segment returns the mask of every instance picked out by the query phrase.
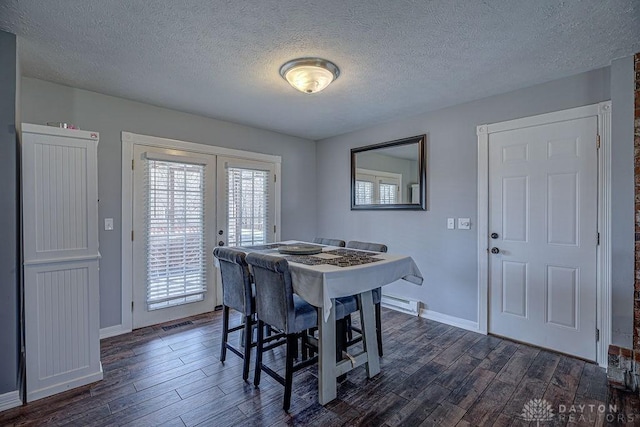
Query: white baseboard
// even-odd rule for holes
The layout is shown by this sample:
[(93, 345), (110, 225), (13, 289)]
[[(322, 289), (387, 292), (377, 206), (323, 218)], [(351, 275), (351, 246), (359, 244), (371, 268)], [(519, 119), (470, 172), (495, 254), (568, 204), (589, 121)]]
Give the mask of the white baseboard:
[(47, 397), (78, 387), (102, 380), (104, 378), (102, 364), (100, 363), (96, 372), (91, 373), (82, 377), (74, 378), (69, 381), (63, 381), (59, 383), (47, 386), (37, 390), (27, 390), (27, 394), (26, 398), (28, 403)]
[(448, 315), (431, 310), (421, 309), (419, 315), (420, 317), (446, 324), (452, 326), (478, 333), (483, 333), (480, 329), (477, 322)]
[(124, 334), (132, 332), (132, 330), (127, 328), (123, 327), (123, 325), (115, 325), (113, 326), (112, 326), (100, 329), (100, 340), (107, 338)]
[(20, 397), (20, 394), (18, 390), (10, 392), (0, 395), (0, 412), (13, 408), (17, 407), (22, 405), (23, 403)]

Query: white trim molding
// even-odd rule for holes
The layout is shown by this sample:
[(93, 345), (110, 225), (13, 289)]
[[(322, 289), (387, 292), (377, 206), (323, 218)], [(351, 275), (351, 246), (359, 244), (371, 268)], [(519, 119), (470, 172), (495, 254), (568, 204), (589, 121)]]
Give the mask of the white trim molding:
[(420, 309), (419, 317), (435, 321), (452, 326), (460, 328), (466, 330), (478, 333), (483, 333), (479, 328), (478, 323), (474, 321), (457, 317), (426, 309)]
[(600, 340), (597, 344), (597, 362), (602, 367), (608, 368), (608, 348), (611, 342), (612, 336), (611, 278), (611, 213), (612, 209), (611, 196), (611, 112), (612, 105), (610, 100), (598, 104), (598, 134), (600, 138), (600, 146), (598, 162), (599, 185), (598, 192), (598, 226), (600, 241), (597, 250), (597, 322)]
[(0, 412), (20, 406), (24, 403), (21, 400), (19, 391), (17, 390), (0, 395)]
[(123, 145), (127, 143), (131, 145), (135, 144), (172, 149), (175, 149), (197, 153), (216, 155), (268, 162), (281, 164), (281, 156), (271, 155), (221, 147), (210, 145), (165, 138), (138, 134), (122, 131), (121, 138)]
[(125, 328), (121, 325), (116, 325), (108, 327), (102, 328), (100, 330), (100, 340), (132, 332), (132, 329)]
[(596, 342), (596, 362), (603, 367), (607, 367), (607, 354), (612, 335), (611, 324), (611, 165), (611, 100), (602, 103), (492, 124), (484, 124), (477, 127), (478, 149), (478, 213), (477, 257), (478, 261), (478, 318), (477, 323), (479, 332), (488, 333), (489, 280), (488, 269), (489, 177), (489, 135), (496, 132), (594, 116), (598, 117), (598, 134), (600, 138), (600, 147), (598, 157), (598, 222), (597, 226), (601, 242), (597, 248), (597, 263), (596, 284), (597, 300), (596, 313), (600, 340)]

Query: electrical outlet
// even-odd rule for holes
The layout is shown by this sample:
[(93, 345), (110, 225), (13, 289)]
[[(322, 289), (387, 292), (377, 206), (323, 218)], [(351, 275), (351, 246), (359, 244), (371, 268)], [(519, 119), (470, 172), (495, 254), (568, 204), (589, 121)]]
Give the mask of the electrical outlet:
[(107, 231), (111, 231), (114, 229), (114, 225), (113, 218), (105, 218), (104, 223), (104, 229)]
[(455, 229), (455, 219), (453, 218), (448, 218), (447, 221), (447, 229)]

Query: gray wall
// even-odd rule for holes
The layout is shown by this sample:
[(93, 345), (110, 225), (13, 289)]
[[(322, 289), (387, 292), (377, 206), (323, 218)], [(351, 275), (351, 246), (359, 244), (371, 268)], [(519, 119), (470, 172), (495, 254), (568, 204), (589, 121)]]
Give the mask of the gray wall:
[[(388, 286), (386, 292), (421, 300), (429, 310), (471, 321), (477, 321), (478, 290), (477, 285), (477, 145), (476, 126), (591, 104), (609, 99), (609, 67), (418, 116), (395, 121), (317, 142), (317, 176), (331, 178), (318, 181), (318, 234), (348, 240), (352, 239), (385, 242), (389, 247), (389, 251), (404, 253), (412, 256), (426, 278), (422, 287), (401, 281)], [(350, 148), (402, 138), (427, 133), (427, 211), (350, 211)], [(446, 230), (446, 217), (470, 217), (472, 224), (471, 230)]]
[(15, 35), (0, 31), (0, 183), (0, 207), (0, 225), (0, 275), (0, 395), (17, 390), (19, 342), (19, 301), (18, 296), (20, 263), (19, 258), (18, 200), (18, 154), (15, 128), (16, 112), (16, 58), (17, 52)]
[(612, 297), (613, 313), (612, 344), (632, 349), (633, 321), (634, 250), (635, 225), (634, 220), (634, 146), (633, 141), (634, 101), (634, 57), (630, 56), (612, 62), (611, 67), (612, 131), (612, 211)]
[[(281, 238), (286, 239), (312, 239), (315, 235), (316, 211), (316, 178), (315, 145), (312, 141), (222, 121), (161, 108), (29, 78), (22, 78), (22, 118), (24, 122), (43, 124), (50, 121), (70, 122), (84, 129), (100, 132), (98, 155), (100, 250), (102, 256), (100, 272), (101, 328), (121, 324), (121, 315), (121, 131), (126, 131), (224, 147), (282, 156), (282, 223)], [(114, 218), (114, 231), (103, 231), (104, 217)]]

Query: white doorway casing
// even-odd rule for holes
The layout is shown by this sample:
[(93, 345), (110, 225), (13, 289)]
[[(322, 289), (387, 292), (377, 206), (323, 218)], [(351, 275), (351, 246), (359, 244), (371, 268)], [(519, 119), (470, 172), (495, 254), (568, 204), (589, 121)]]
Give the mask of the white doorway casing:
[(596, 116), (600, 147), (598, 151), (597, 228), (599, 235), (599, 244), (596, 248), (596, 322), (599, 339), (596, 343), (596, 362), (602, 366), (607, 366), (607, 351), (611, 336), (611, 299), (610, 295), (611, 277), (610, 219), (611, 207), (610, 186), (611, 178), (610, 165), (611, 161), (610, 146), (610, 135), (611, 101), (597, 104), (493, 124), (477, 126), (478, 146), (478, 314), (479, 332), (489, 333), (489, 248), (490, 242), (489, 213), (489, 138), (492, 133)]

